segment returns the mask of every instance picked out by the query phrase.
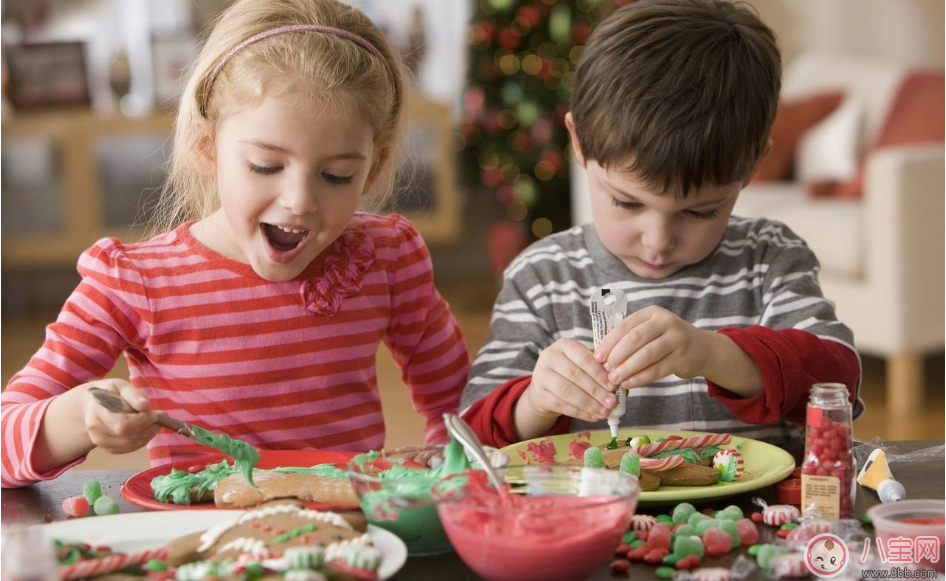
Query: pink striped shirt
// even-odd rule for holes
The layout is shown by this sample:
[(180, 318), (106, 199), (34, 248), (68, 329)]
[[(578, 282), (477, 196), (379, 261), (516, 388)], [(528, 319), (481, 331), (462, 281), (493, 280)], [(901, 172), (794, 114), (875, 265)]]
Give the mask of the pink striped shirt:
[[(48, 327), (45, 342), (26, 367), (13, 377), (0, 397), (3, 435), (2, 487), (16, 487), (55, 477), (83, 458), (48, 473), (36, 473), (30, 459), (46, 407), (54, 397), (78, 385), (103, 377), (123, 352), (128, 362), (131, 382), (145, 392), (154, 407), (184, 421), (247, 440), (260, 449), (375, 449), (383, 446), (385, 431), (375, 370), (375, 354), (382, 340), (388, 346), (411, 392), (414, 408), (425, 417), (425, 442), (439, 443), (447, 440), (441, 414), (456, 411), (470, 362), (460, 330), (434, 285), (429, 254), (419, 233), (402, 217), (358, 213), (340, 238), (292, 281), (270, 282), (258, 277), (250, 266), (218, 256), (191, 236), (187, 224), (148, 241), (125, 246), (115, 239), (102, 239), (79, 257), (78, 269), (83, 279), (66, 303), (56, 322)], [(152, 466), (212, 451), (164, 429), (147, 445)]]

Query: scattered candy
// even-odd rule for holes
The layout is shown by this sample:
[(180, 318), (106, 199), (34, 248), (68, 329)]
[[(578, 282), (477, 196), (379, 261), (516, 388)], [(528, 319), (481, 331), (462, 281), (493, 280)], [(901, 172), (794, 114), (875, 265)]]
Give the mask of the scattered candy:
[(657, 568), (655, 572), (655, 576), (659, 579), (664, 580), (672, 580), (675, 574), (675, 568), (665, 566)]
[(798, 521), (801, 515), (799, 509), (790, 505), (773, 505), (765, 508), (762, 514), (764, 522), (769, 525), (780, 526), (786, 523)]
[(687, 524), (682, 524), (675, 531), (676, 536), (699, 536), (699, 534), (695, 528)]
[(752, 520), (743, 518), (735, 522), (738, 530), (741, 544), (746, 546), (753, 545), (758, 542), (759, 536), (758, 528)]
[(753, 522), (759, 524), (763, 523), (764, 519), (762, 513), (758, 512), (753, 512), (750, 517)]
[(633, 562), (642, 561), (644, 557), (648, 550), (646, 546), (640, 546), (636, 547), (627, 553), (627, 558)]
[(741, 540), (739, 531), (735, 521), (731, 520), (719, 520), (719, 529), (726, 533), (730, 536), (732, 542), (731, 549), (735, 549), (741, 545)]
[(93, 510), (95, 514), (101, 516), (106, 515), (117, 514), (119, 511), (119, 506), (117, 502), (107, 495), (103, 495), (96, 500), (93, 506)]
[[(677, 536), (674, 542), (673, 549), (673, 553), (679, 557), (684, 557), (692, 555), (696, 555), (698, 558), (702, 558), (705, 552), (705, 540), (702, 540), (698, 537), (693, 537)], [(727, 537), (727, 545), (728, 543), (728, 535)]]
[(97, 500), (102, 496), (101, 484), (96, 480), (89, 480), (84, 483), (82, 495), (87, 499), (90, 505), (94, 505)]
[(717, 511), (713, 508), (711, 508), (707, 507), (709, 508), (705, 508), (700, 512), (703, 514), (710, 517), (714, 517), (714, 516)]
[(602, 451), (596, 447), (590, 447), (585, 450), (583, 458), (585, 467), (596, 468), (605, 468), (605, 462)]
[(639, 477), (641, 474), (641, 464), (639, 455), (632, 452), (627, 452), (621, 457), (620, 470), (621, 472), (625, 472), (634, 476)]
[(695, 513), (691, 515), (687, 522), (690, 526), (695, 527), (699, 522), (707, 520), (712, 520), (712, 517), (702, 513)]
[(816, 519), (807, 521), (796, 529), (789, 530), (786, 538), (790, 541), (806, 542), (819, 534), (831, 532), (834, 528), (832, 523), (826, 520), (820, 519)]
[(90, 505), (88, 500), (83, 496), (76, 496), (64, 500), (62, 504), (62, 509), (68, 516), (75, 517), (82, 517), (89, 513)]
[(790, 532), (789, 530), (785, 529), (779, 529), (776, 534), (779, 538), (783, 538), (783, 539), (787, 538)]
[(625, 533), (622, 539), (622, 542), (629, 545), (634, 542), (637, 538), (637, 534), (632, 531)]
[(612, 573), (626, 573), (630, 566), (630, 562), (626, 559), (616, 559), (611, 562), (610, 566)]
[(647, 542), (647, 546), (652, 549), (666, 549), (669, 551), (670, 545), (671, 547), (670, 529), (668, 525), (663, 523), (658, 523), (650, 530)]
[(757, 556), (760, 549), (762, 545), (754, 544), (747, 549), (747, 552), (750, 556), (755, 557)]
[(729, 534), (722, 530), (717, 528), (713, 528), (706, 531), (702, 536), (702, 543), (705, 548), (705, 554), (708, 556), (720, 556), (728, 553), (732, 548), (732, 539)]
[(718, 513), (714, 518), (720, 519), (731, 520), (735, 521), (745, 517), (742, 509), (735, 505), (730, 505)]
[(699, 522), (695, 527), (696, 530), (699, 535), (703, 535), (707, 530), (719, 528), (719, 521), (712, 519), (708, 519)]
[(697, 567), (700, 563), (700, 558), (695, 555), (690, 555), (686, 557), (677, 561), (675, 568), (678, 570), (688, 570), (694, 567)]
[(793, 578), (806, 577), (810, 574), (805, 561), (805, 554), (799, 552), (776, 556), (772, 559), (770, 576), (777, 579), (782, 578)]
[(643, 540), (635, 540), (630, 543), (630, 546), (633, 548), (645, 547), (647, 545), (647, 541)]
[(624, 557), (631, 548), (630, 545), (623, 543), (619, 543), (615, 549), (615, 556), (620, 557)]
[(638, 533), (638, 538), (640, 538), (640, 532), (651, 530), (656, 523), (655, 517), (648, 515), (633, 515), (631, 519), (630, 529)]
[(675, 566), (677, 562), (681, 559), (682, 556), (672, 553), (665, 556), (662, 560), (663, 564), (670, 566)]
[(671, 524), (675, 524), (673, 518), (669, 515), (662, 515), (664, 514), (656, 516), (656, 521), (659, 523)]
[(644, 556), (643, 561), (648, 564), (655, 565), (661, 563), (664, 556), (665, 556), (669, 553), (668, 549), (657, 548), (655, 549), (649, 549), (647, 553)]
[(777, 545), (765, 544), (766, 545), (761, 545), (756, 556), (759, 567), (765, 569), (769, 568), (772, 560), (779, 555), (787, 554), (788, 550), (785, 548)]
[(675, 523), (687, 523), (690, 517), (697, 512), (695, 508), (692, 504), (684, 502), (677, 505), (674, 509), (672, 515), (672, 521)]
[(867, 513), (863, 514), (858, 517), (860, 521), (864, 524), (869, 526), (873, 524), (871, 518)]
[(698, 569), (693, 572), (693, 581), (732, 581), (732, 574), (730, 570), (722, 567), (714, 567), (710, 568), (704, 568)]
[(786, 523), (779, 528), (783, 529), (787, 529), (790, 530), (794, 529), (798, 527), (798, 525), (794, 523)]

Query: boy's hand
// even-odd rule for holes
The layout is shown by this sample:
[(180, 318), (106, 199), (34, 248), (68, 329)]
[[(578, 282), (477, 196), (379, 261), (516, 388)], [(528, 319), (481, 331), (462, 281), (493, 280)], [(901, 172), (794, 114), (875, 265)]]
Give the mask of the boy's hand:
[(121, 454), (131, 452), (145, 446), (161, 428), (154, 423), (156, 418), (148, 400), (142, 392), (129, 382), (119, 379), (106, 379), (87, 384), (83, 387), (97, 387), (119, 395), (138, 413), (115, 413), (110, 411), (96, 401), (91, 394), (87, 392), (84, 399), (84, 411), (83, 418), (86, 431), (93, 444), (113, 454)]
[(608, 375), (603, 366), (595, 360), (591, 351), (579, 342), (569, 339), (560, 339), (541, 352), (535, 367), (530, 385), (519, 399), (528, 406), (534, 415), (544, 418), (556, 418), (565, 415), (592, 422), (606, 418), (616, 402), (614, 394), (605, 388), (608, 384)]
[(711, 332), (698, 329), (660, 306), (651, 306), (635, 312), (623, 319), (602, 341), (594, 355), (595, 360), (601, 363), (609, 373), (608, 382), (629, 389), (645, 385), (672, 374), (686, 379), (706, 375), (707, 365), (712, 355)]

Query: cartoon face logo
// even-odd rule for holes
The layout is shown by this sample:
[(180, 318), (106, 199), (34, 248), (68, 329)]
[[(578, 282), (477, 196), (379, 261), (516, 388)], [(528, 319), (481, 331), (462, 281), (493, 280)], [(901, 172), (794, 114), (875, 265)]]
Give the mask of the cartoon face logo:
[(809, 570), (818, 577), (827, 578), (833, 577), (841, 573), (848, 561), (848, 549), (845, 543), (838, 536), (831, 534), (821, 534), (811, 539), (808, 543), (806, 549), (806, 564)]

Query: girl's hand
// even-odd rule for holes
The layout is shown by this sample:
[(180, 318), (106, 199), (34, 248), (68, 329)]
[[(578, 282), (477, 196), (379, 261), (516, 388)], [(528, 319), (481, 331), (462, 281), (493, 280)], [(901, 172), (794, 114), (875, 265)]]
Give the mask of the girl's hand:
[(129, 382), (119, 379), (105, 379), (86, 384), (82, 387), (97, 387), (111, 392), (123, 398), (129, 405), (135, 409), (137, 413), (114, 413), (100, 405), (87, 390), (84, 399), (84, 425), (89, 437), (94, 445), (114, 454), (129, 453), (146, 445), (156, 434), (160, 428), (155, 422), (156, 417), (147, 398), (141, 391)]
[(643, 386), (672, 374), (684, 378), (690, 378), (707, 375), (707, 366), (713, 356), (712, 339), (713, 333), (699, 329), (662, 307), (651, 306), (635, 312), (625, 318), (604, 338), (594, 355), (596, 361), (600, 362), (609, 373), (608, 380), (627, 389)]

